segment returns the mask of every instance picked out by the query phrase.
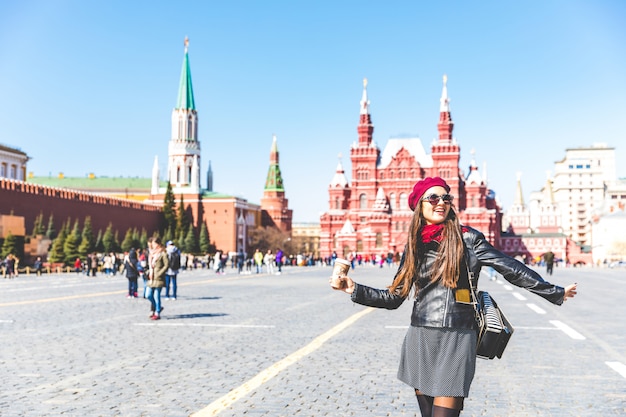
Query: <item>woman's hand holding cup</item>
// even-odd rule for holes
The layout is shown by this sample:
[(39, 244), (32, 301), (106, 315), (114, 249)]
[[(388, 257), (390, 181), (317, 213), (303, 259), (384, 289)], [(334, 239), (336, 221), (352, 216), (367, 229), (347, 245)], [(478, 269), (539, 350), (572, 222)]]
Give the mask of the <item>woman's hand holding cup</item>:
[(354, 289), (354, 283), (347, 275), (351, 265), (350, 262), (344, 259), (337, 258), (333, 268), (333, 272), (329, 281), (333, 289), (338, 290), (342, 290), (348, 293), (352, 293)]

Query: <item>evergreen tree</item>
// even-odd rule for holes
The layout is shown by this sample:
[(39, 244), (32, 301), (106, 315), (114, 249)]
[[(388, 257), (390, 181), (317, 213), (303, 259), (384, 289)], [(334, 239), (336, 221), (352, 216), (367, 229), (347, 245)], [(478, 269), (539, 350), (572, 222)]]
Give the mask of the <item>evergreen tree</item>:
[(67, 229), (64, 225), (61, 229), (57, 237), (53, 240), (51, 249), (48, 255), (49, 262), (55, 263), (64, 262), (65, 260), (64, 246), (68, 233)]
[(46, 234), (46, 227), (44, 226), (44, 222), (43, 218), (44, 218), (43, 212), (40, 212), (40, 213), (38, 217), (38, 224), (36, 230), (34, 231), (35, 235), (42, 235), (42, 236)]
[(113, 252), (119, 253), (121, 250), (121, 246), (119, 238), (119, 232), (117, 229), (114, 234), (114, 239)]
[(132, 247), (136, 249), (141, 247), (140, 234), (139, 230), (137, 228), (133, 228), (132, 237)]
[(184, 242), (184, 252), (196, 254), (199, 252), (199, 246), (198, 241), (196, 238), (194, 229), (192, 224), (189, 224), (187, 233)]
[(34, 223), (32, 231), (32, 237), (36, 237), (38, 235), (42, 235), (45, 233), (45, 229), (43, 225), (43, 214), (41, 211), (39, 215), (35, 217)]
[(141, 233), (139, 247), (143, 249), (147, 248), (147, 245), (148, 237), (146, 229), (144, 228)]
[(97, 236), (96, 242), (93, 249), (99, 253), (103, 253), (104, 251), (103, 238), (103, 234), (101, 229), (100, 229)]
[(133, 233), (132, 229), (129, 228), (126, 233), (124, 239), (121, 244), (121, 248), (123, 252), (129, 252), (131, 248), (135, 247), (134, 243), (133, 242)]
[(188, 226), (189, 222), (186, 215), (183, 195), (181, 193), (177, 212), (176, 223), (176, 233), (175, 231), (176, 239), (176, 243), (182, 246), (184, 241), (188, 230)]
[(113, 228), (112, 223), (109, 223), (109, 224), (106, 229), (102, 238), (103, 252), (107, 253), (111, 252), (115, 250), (115, 236), (113, 232)]
[(171, 240), (175, 232), (176, 220), (176, 216), (175, 212), (176, 204), (175, 199), (170, 182), (168, 180), (166, 191), (164, 198), (164, 204), (162, 209), (163, 221), (163, 227), (162, 229), (164, 238), (168, 232)]
[(95, 245), (96, 241), (94, 237), (92, 226), (91, 217), (87, 216), (84, 221), (84, 223), (81, 238), (82, 236), (81, 246), (83, 249), (78, 251), (84, 256), (91, 252), (95, 249)]
[(201, 223), (199, 241), (199, 249), (202, 254), (210, 253), (209, 248), (210, 250), (210, 239), (208, 229), (205, 222), (203, 220)]
[(46, 236), (50, 239), (54, 239), (56, 236), (56, 231), (54, 225), (54, 220), (53, 215), (51, 212), (48, 222), (48, 224), (46, 232)]
[(2, 259), (6, 258), (10, 254), (18, 255), (17, 246), (17, 240), (15, 236), (9, 231), (3, 242), (1, 252)]
[(73, 229), (71, 233), (68, 233), (66, 238), (63, 244), (64, 260), (66, 264), (72, 265), (77, 257), (79, 257), (79, 253), (78, 249), (80, 244), (81, 237), (79, 223), (76, 219)]

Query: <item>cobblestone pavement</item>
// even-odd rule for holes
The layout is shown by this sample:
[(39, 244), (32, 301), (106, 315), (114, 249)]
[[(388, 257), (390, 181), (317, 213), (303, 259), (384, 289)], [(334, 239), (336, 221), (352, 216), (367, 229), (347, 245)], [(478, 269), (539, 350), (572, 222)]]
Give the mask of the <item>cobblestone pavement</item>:
[[(399, 351), (410, 316), (411, 302), (394, 311), (368, 309), (351, 303), (347, 295), (328, 289), (329, 268), (284, 268), (282, 275), (239, 275), (229, 268), (224, 276), (205, 270), (186, 271), (179, 276), (179, 299), (164, 301), (163, 320), (150, 321), (149, 303), (143, 299), (126, 299), (126, 278), (100, 275), (94, 278), (71, 274), (0, 279), (0, 367), (2, 374), (0, 416), (210, 416), (420, 416), (412, 390), (396, 379)], [(493, 294), (516, 329), (502, 360), (479, 360), (477, 373), (462, 416), (626, 416), (626, 354), (625, 293), (626, 270), (557, 268), (550, 280), (557, 284), (579, 283), (580, 296), (558, 308), (529, 293), (483, 276), (479, 286)], [(396, 268), (362, 267), (350, 273), (356, 281), (381, 288), (389, 284)]]

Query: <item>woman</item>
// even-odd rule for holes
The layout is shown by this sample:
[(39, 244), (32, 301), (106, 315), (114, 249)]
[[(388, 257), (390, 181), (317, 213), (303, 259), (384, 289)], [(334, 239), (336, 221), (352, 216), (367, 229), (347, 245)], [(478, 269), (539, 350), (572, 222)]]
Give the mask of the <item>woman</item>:
[(449, 194), (450, 188), (441, 177), (429, 177), (416, 183), (409, 197), (409, 206), (414, 212), (409, 231), (407, 245), (394, 280), (388, 289), (376, 289), (358, 284), (348, 277), (332, 278), (331, 285), (350, 294), (352, 301), (363, 305), (391, 309), (397, 308), (413, 293), (415, 300), (411, 318), (411, 325), (403, 343), (398, 379), (414, 387), (422, 417), (459, 417), (475, 373), (477, 336), (473, 305), (468, 303), (471, 277), (475, 289), (482, 265), (492, 267), (513, 285), (524, 288), (558, 305), (576, 295), (576, 283), (564, 289), (544, 281), (538, 274), (521, 263), (495, 249), (480, 232), (469, 227), (461, 226), (452, 203), (453, 197)]
[(149, 278), (147, 290), (147, 297), (151, 304), (151, 314), (150, 318), (153, 320), (159, 320), (163, 309), (161, 306), (161, 290), (165, 285), (165, 275), (169, 265), (169, 261), (162, 243), (159, 237), (151, 237), (148, 241), (150, 251), (149, 258)]
[(128, 279), (128, 293), (127, 298), (137, 298), (138, 294), (138, 288), (139, 266), (138, 261), (137, 254), (134, 248), (131, 248), (129, 252), (124, 259), (124, 266), (126, 278)]

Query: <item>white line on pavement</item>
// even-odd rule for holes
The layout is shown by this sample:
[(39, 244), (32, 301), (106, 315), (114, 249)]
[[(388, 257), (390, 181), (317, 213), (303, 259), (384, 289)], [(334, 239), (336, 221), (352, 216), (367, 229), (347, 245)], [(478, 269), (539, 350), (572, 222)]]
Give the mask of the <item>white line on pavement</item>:
[(203, 409), (193, 414), (192, 417), (202, 417), (215, 416), (243, 397), (271, 379), (283, 370), (316, 350), (332, 337), (344, 330), (366, 314), (375, 309), (370, 307), (362, 310), (342, 322), (316, 338), (312, 342), (262, 371), (254, 377), (213, 402)]
[(549, 322), (562, 331), (573, 339), (578, 340), (585, 340), (586, 338), (581, 334), (576, 331), (564, 323), (560, 321), (556, 320), (552, 320)]
[(527, 306), (532, 310), (538, 314), (546, 314), (546, 311), (534, 304), (530, 303), (528, 303)]
[(525, 301), (526, 299), (526, 297), (525, 297), (519, 293), (515, 292), (512, 293), (514, 297), (521, 301)]
[(605, 362), (606, 364), (607, 365), (617, 372), (623, 377), (626, 378), (626, 365), (620, 362)]
[(179, 323), (151, 322), (149, 323), (134, 323), (134, 325), (141, 326), (177, 326), (184, 327), (182, 326), (199, 327), (219, 327), (242, 328), (275, 328), (275, 325), (255, 325), (233, 324), (219, 324), (197, 323)]
[(507, 290), (512, 291), (513, 289), (513, 287), (507, 284), (508, 285), (503, 285), (503, 288)]

